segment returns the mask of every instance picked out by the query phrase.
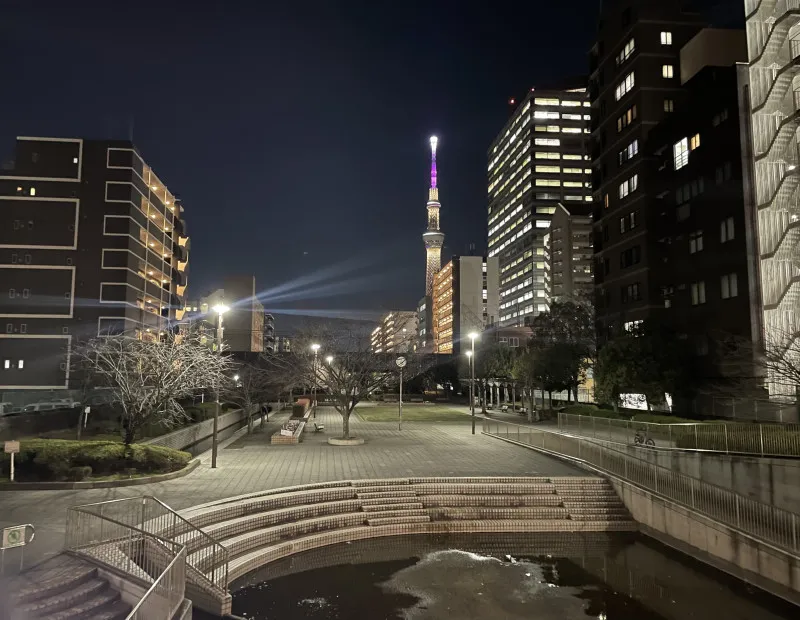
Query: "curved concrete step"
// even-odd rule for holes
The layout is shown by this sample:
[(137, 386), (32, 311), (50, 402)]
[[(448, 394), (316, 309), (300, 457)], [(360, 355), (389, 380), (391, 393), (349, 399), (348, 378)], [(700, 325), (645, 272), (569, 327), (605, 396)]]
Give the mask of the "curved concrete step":
[(411, 496), (394, 497), (376, 498), (368, 498), (360, 501), (365, 510), (369, 506), (379, 506), (391, 504), (414, 503), (408, 501), (411, 499), (417, 499), (416, 494)]
[(359, 499), (381, 499), (386, 498), (409, 497), (416, 497), (416, 492), (412, 490), (405, 490), (397, 489), (397, 490), (374, 492), (358, 492), (357, 495)]
[(367, 519), (367, 524), (371, 526), (396, 525), (402, 524), (423, 523), (430, 522), (431, 518), (427, 515), (419, 515), (417, 516), (394, 516), (379, 518), (371, 518)]
[(565, 508), (553, 506), (555, 507), (523, 507), (519, 508), (483, 507), (446, 507), (428, 508), (427, 512), (434, 521), (443, 520), (493, 520), (516, 519), (524, 520), (543, 519), (548, 520), (569, 518), (569, 513)]
[(423, 508), (423, 504), (420, 502), (404, 502), (402, 503), (385, 503), (366, 505), (362, 507), (363, 512), (370, 513), (392, 510), (406, 510), (419, 509)]
[(426, 495), (419, 498), (425, 507), (450, 506), (454, 507), (463, 506), (484, 506), (511, 507), (534, 506), (560, 506), (563, 502), (557, 494), (535, 495), (506, 495), (502, 494), (492, 495), (468, 494), (445, 494), (443, 495)]

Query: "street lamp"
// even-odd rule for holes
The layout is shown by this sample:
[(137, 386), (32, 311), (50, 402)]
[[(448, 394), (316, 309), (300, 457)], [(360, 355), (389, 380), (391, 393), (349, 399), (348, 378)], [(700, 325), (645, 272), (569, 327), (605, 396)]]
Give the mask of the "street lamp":
[[(218, 421), (220, 410), (220, 389), (218, 383), (216, 386), (216, 400), (213, 420), (212, 439), (212, 458), (211, 467), (216, 468), (217, 464), (218, 442)], [(216, 340), (217, 354), (221, 355), (222, 350), (223, 322), (222, 315), (229, 311), (229, 307), (223, 304), (217, 304), (211, 309), (217, 314), (216, 329)]]
[(311, 348), (314, 353), (313, 370), (314, 375), (313, 396), (313, 417), (316, 418), (317, 400), (317, 358), (320, 345), (316, 343), (311, 344)]
[(325, 359), (326, 359), (326, 361), (329, 365), (332, 364), (334, 358), (332, 355), (328, 355)]
[(472, 434), (475, 435), (475, 357), (475, 341), (479, 336), (478, 332), (473, 331), (467, 334), (471, 342), (471, 350), (467, 352), (470, 361), (471, 371), (471, 382), (470, 401), (472, 421)]

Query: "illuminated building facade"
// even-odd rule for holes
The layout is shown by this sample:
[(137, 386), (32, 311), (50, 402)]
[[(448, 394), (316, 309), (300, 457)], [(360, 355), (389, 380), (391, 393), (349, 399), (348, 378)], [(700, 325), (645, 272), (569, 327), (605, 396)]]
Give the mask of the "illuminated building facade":
[(427, 229), (423, 236), (426, 253), (426, 296), (430, 296), (433, 286), (434, 275), (438, 272), (441, 266), (441, 251), (444, 240), (444, 235), (440, 230), (440, 217), (439, 212), (441, 206), (438, 195), (436, 160), (436, 152), (438, 140), (434, 135), (430, 138), (431, 154), (431, 177), (427, 209)]
[(184, 317), (189, 245), (181, 204), (147, 164), (129, 141), (101, 141), (59, 138), (18, 137), (13, 164), (0, 168), (0, 266), (4, 291), (0, 298), (0, 317), (5, 327), (0, 331), (0, 389), (56, 389), (70, 387), (70, 348), (74, 342), (109, 333), (123, 333), (140, 338), (157, 338)]
[(521, 103), (513, 99), (509, 103), (516, 107), (511, 117), (492, 144), (488, 153), (488, 252), (490, 257), (498, 257), (500, 268), (500, 298), (499, 323), (506, 326), (528, 324), (533, 317), (548, 309), (545, 276), (545, 255), (544, 238), (551, 225), (552, 217), (560, 203), (568, 207), (592, 201), (588, 144), (590, 115), (588, 94), (582, 82), (577, 82), (561, 89), (531, 90)]
[[(800, 178), (797, 131), (800, 124), (800, 14), (796, 2), (776, 2), (772, 0), (745, 0), (746, 27), (749, 63), (749, 88), (753, 157), (753, 186), (761, 291), (761, 320), (764, 339), (771, 348), (778, 347), (795, 351), (800, 325)], [(769, 396), (794, 398), (796, 386), (777, 383), (768, 377)]]
[(392, 311), (384, 316), (371, 334), (371, 349), (373, 353), (399, 353), (413, 351), (416, 347), (416, 335), (418, 320), (416, 311)]
[(568, 301), (591, 302), (593, 293), (592, 206), (587, 204), (573, 206), (568, 210), (563, 204), (558, 204), (552, 218), (552, 224), (544, 238), (545, 254), (545, 274), (546, 296), (547, 301)]
[(489, 258), (478, 256), (456, 256), (437, 273), (434, 279), (432, 318), (433, 352), (440, 354), (461, 354), (462, 344), (471, 330), (481, 332), (487, 327), (496, 323), (499, 303), (498, 285), (499, 273), (499, 264), (497, 256)]

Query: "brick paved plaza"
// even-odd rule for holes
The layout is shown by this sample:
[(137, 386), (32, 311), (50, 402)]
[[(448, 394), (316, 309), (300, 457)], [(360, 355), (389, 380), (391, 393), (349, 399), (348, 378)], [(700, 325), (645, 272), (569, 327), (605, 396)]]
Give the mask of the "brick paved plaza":
[(287, 417), (288, 413), (274, 415), (264, 431), (250, 436), (239, 434), (222, 444), (217, 470), (210, 469), (210, 453), (201, 454), (202, 463), (194, 472), (180, 479), (162, 483), (112, 489), (0, 492), (0, 527), (32, 522), (36, 528), (36, 539), (26, 552), (26, 564), (58, 552), (62, 547), (67, 507), (74, 505), (147, 494), (155, 496), (177, 510), (209, 501), (265, 489), (328, 480), (417, 476), (489, 476), (493, 475), (548, 476), (581, 475), (581, 471), (553, 458), (482, 435), (471, 436), (469, 418), (466, 414), (463, 422), (404, 422), (402, 431), (398, 431), (396, 422), (364, 422), (355, 415), (351, 419), (351, 432), (367, 439), (366, 445), (351, 447), (335, 447), (327, 445), (327, 437), (341, 432), (341, 417), (333, 409), (321, 408), (317, 420), (325, 424), (325, 434), (306, 433), (303, 444), (293, 446), (274, 446), (269, 444), (269, 437)]

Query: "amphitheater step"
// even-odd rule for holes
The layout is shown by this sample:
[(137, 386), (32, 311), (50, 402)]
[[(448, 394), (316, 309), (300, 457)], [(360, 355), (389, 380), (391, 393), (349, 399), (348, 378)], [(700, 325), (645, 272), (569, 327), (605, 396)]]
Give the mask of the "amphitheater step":
[(406, 482), (405, 484), (389, 485), (355, 486), (356, 494), (361, 495), (366, 493), (387, 492), (399, 492), (410, 491), (410, 486)]
[(363, 492), (359, 491), (357, 494), (360, 499), (378, 499), (402, 497), (415, 497), (416, 493), (412, 490), (392, 490), (394, 491), (374, 492)]
[(363, 506), (363, 511), (371, 513), (376, 512), (402, 510), (409, 510), (422, 509), (424, 505), (420, 502), (405, 502), (403, 503), (379, 503)]
[(393, 508), (385, 511), (370, 511), (365, 516), (369, 519), (392, 517), (396, 516), (400, 517), (409, 516), (427, 516), (429, 513), (425, 510), (421, 508), (417, 508), (397, 510)]
[(377, 498), (369, 498), (362, 500), (362, 504), (365, 509), (369, 506), (389, 504), (409, 503), (410, 499), (416, 498), (412, 495), (412, 496), (395, 497)]
[(367, 524), (371, 526), (396, 525), (410, 523), (421, 523), (430, 522), (430, 517), (426, 515), (421, 515), (419, 516), (404, 516), (380, 518), (371, 518), (367, 519)]

